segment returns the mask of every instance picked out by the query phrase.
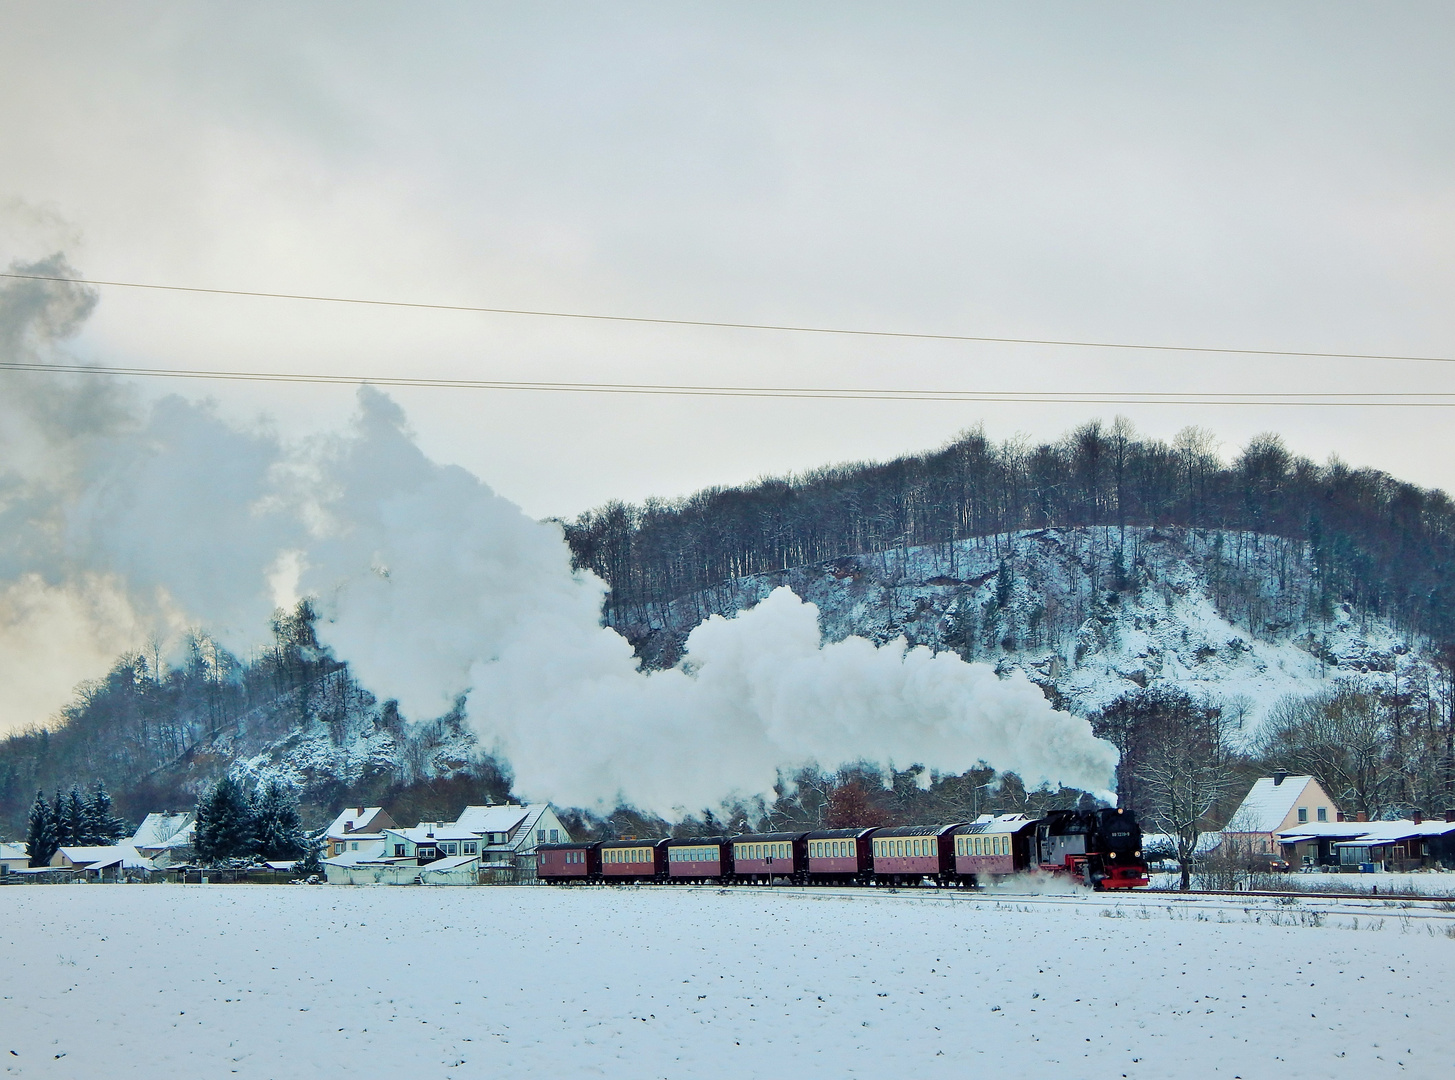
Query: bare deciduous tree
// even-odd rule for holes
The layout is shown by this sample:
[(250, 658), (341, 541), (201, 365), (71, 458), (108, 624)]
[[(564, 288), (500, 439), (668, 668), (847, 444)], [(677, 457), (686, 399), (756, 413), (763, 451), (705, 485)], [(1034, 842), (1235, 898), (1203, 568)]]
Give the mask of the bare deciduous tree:
[(1146, 749), (1136, 771), (1143, 799), (1143, 825), (1170, 836), (1180, 868), (1180, 890), (1189, 890), (1191, 869), (1201, 834), (1207, 829), (1209, 812), (1225, 797), (1234, 781), (1233, 756), (1228, 745), (1226, 723), (1221, 711), (1214, 707), (1196, 705), (1163, 715), (1157, 742)]

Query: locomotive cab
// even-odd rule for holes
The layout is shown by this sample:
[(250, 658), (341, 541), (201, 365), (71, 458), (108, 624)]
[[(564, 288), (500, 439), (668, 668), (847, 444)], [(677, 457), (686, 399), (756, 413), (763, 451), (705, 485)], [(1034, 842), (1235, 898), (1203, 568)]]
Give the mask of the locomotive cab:
[(1038, 823), (1036, 830), (1037, 863), (1043, 871), (1074, 876), (1090, 887), (1098, 889), (1131, 888), (1149, 884), (1141, 849), (1141, 831), (1133, 815), (1119, 807), (1090, 811), (1052, 811)]

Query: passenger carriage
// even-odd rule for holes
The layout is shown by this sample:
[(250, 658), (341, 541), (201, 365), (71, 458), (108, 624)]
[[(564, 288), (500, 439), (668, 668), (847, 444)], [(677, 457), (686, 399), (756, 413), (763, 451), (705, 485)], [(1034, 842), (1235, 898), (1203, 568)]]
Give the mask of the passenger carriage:
[(779, 832), (763, 834), (746, 834), (732, 838), (732, 858), (734, 875), (738, 881), (752, 883), (771, 883), (778, 880), (800, 882), (806, 880), (806, 833)]
[(540, 844), (536, 846), (537, 869), (537, 880), (548, 883), (583, 883), (600, 877), (600, 843), (558, 843), (553, 844)]
[(1034, 844), (1035, 820), (1023, 814), (990, 815), (986, 814), (969, 824), (958, 827), (952, 835), (955, 874), (961, 883), (973, 885), (1027, 870), (1031, 863), (1031, 850)]
[(874, 829), (838, 829), (809, 832), (806, 838), (808, 881), (822, 884), (868, 884), (873, 866), (870, 840)]
[(732, 877), (731, 857), (725, 856), (725, 849), (730, 845), (726, 837), (679, 838), (668, 841), (666, 845), (667, 878), (669, 882), (688, 883), (708, 883), (719, 882)]
[(600, 863), (602, 880), (608, 883), (619, 884), (660, 881), (666, 880), (666, 846), (670, 841), (663, 839), (627, 839), (605, 842), (600, 845)]
[(955, 869), (951, 834), (964, 823), (958, 822), (945, 826), (925, 825), (897, 827), (875, 830), (871, 839), (874, 877), (876, 883), (894, 885), (920, 885), (927, 877), (939, 885), (953, 884)]

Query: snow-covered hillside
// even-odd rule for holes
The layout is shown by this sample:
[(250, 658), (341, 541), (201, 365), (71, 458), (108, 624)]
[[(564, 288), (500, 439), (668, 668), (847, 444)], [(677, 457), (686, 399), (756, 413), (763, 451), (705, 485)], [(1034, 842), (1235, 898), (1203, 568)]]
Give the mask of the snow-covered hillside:
[(1322, 595), (1315, 566), (1304, 545), (1278, 537), (1239, 532), (1100, 528), (1040, 530), (883, 552), (739, 579), (657, 608), (623, 611), (614, 622), (634, 643), (647, 666), (667, 666), (679, 659), (687, 633), (704, 618), (748, 608), (783, 584), (818, 606), (826, 640), (858, 635), (881, 643), (896, 637), (998, 665), (1004, 672), (1017, 667), (1043, 686), (1054, 687), (1067, 707), (1086, 715), (1134, 689), (1161, 683), (1216, 700), (1242, 719), (1249, 734), (1280, 697), (1310, 694), (1348, 677), (1401, 690), (1423, 688), (1433, 676), (1420, 645), (1382, 619)]
[(257, 707), (194, 746), (173, 768), (182, 774), (184, 786), (199, 792), (225, 771), (258, 783), (276, 779), (310, 799), (329, 806), (346, 795), (365, 800), (386, 785), (450, 776), (468, 767), (477, 757), (477, 737), (460, 715), (454, 714), (426, 723), (406, 723), (388, 703), (381, 704), (351, 681), (342, 669), (305, 694), (298, 689)]

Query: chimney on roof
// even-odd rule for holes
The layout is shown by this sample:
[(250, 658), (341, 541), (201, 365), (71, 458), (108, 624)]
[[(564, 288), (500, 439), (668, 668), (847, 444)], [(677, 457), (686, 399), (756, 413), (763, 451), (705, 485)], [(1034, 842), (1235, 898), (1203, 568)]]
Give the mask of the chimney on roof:
[(1416, 808), (1411, 811), (1413, 824), (1418, 825), (1423, 823), (1423, 813), (1421, 809)]
[(1279, 786), (1287, 777), (1288, 773), (1284, 770), (1274, 770), (1273, 779), (1275, 786)]
[(365, 813), (365, 807), (359, 807), (355, 809), (355, 817), (362, 819)]
[(343, 828), (344, 833), (349, 833), (353, 831), (353, 821), (345, 821)]
[(1345, 814), (1341, 811), (1336, 811), (1336, 822), (1345, 822)]
[(1355, 821), (1361, 823), (1366, 823), (1368, 820), (1367, 812), (1363, 811), (1357, 811)]
[(1455, 823), (1455, 808), (1447, 808), (1445, 811), (1445, 821), (1448, 823)]

